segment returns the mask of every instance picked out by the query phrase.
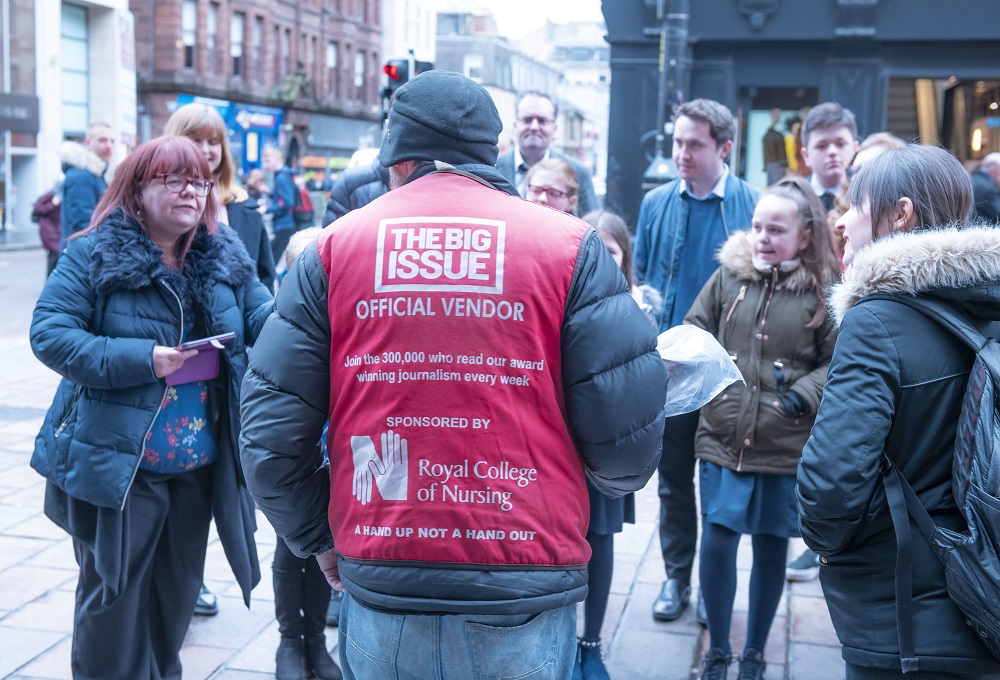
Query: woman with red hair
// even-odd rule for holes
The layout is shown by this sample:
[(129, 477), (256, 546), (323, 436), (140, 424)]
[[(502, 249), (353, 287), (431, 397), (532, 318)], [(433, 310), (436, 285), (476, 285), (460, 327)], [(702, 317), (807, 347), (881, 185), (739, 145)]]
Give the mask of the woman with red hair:
[[(141, 145), (120, 165), (89, 226), (70, 240), (36, 305), (30, 332), (32, 348), (39, 360), (63, 376), (38, 437), (31, 465), (46, 478), (45, 514), (71, 535), (79, 568), (71, 664), (74, 678), (181, 678), (180, 649), (198, 595), (210, 523), (213, 519), (246, 603), (260, 576), (254, 539), (254, 504), (243, 486), (238, 457), (239, 388), (246, 366), (246, 346), (253, 343), (273, 302), (235, 232), (218, 228), (211, 169), (197, 146), (187, 137), (163, 137)], [(182, 344), (224, 334), (229, 340), (203, 344), (207, 350), (185, 349)]]

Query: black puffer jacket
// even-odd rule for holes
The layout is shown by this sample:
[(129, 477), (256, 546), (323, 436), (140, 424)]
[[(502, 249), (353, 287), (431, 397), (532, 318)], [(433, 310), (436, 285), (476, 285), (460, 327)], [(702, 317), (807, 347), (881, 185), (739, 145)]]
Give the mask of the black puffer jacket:
[[(993, 332), (1000, 332), (1000, 229), (970, 228), (906, 233), (883, 239), (859, 251), (832, 295), (831, 308), (841, 326), (821, 406), (798, 470), (798, 496), (802, 537), (822, 558), (820, 578), (846, 662), (865, 667), (900, 668), (895, 602), (896, 543), (879, 469), (883, 450), (896, 463), (938, 525), (961, 531), (965, 526), (950, 489), (953, 449), (961, 400), (972, 363), (972, 354), (952, 334), (916, 310), (890, 300), (866, 299), (873, 294), (938, 297), (978, 318), (995, 322)], [(946, 592), (942, 566), (913, 523), (913, 615), (916, 650), (920, 669), (984, 674), (1000, 673), (1000, 663), (981, 645)]]
[(324, 215), (323, 226), (327, 225), (351, 211), (364, 206), (388, 191), (389, 174), (388, 169), (382, 166), (377, 157), (370, 166), (355, 167), (345, 170), (331, 188), (330, 195)]

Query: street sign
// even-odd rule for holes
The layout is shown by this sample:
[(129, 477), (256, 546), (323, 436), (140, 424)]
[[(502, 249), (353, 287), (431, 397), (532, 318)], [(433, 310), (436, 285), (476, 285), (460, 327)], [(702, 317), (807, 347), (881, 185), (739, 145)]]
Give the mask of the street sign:
[(39, 129), (39, 101), (37, 96), (16, 94), (0, 94), (0, 130), (8, 130), (13, 132), (32, 133), (37, 133)]

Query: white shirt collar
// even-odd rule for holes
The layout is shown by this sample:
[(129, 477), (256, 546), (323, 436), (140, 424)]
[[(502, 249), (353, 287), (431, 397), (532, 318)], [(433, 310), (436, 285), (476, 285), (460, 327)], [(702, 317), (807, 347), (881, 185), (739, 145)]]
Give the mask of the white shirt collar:
[(815, 173), (810, 175), (809, 181), (816, 195), (821, 197), (826, 193), (838, 194), (838, 187), (827, 189), (821, 185)]
[(719, 179), (714, 187), (707, 195), (700, 197), (696, 196), (688, 190), (688, 186), (685, 180), (681, 179), (679, 187), (681, 193), (687, 192), (688, 196), (696, 200), (705, 200), (714, 195), (721, 199), (725, 199), (725, 188), (730, 172), (727, 165), (723, 163), (723, 171)]
[[(527, 165), (524, 161), (519, 151), (519, 147), (515, 144), (513, 149), (514, 155), (514, 166), (515, 172), (521, 172), (520, 169), (523, 163), (527, 168)], [(542, 158), (542, 160), (550, 158), (550, 149), (546, 149), (545, 153)]]

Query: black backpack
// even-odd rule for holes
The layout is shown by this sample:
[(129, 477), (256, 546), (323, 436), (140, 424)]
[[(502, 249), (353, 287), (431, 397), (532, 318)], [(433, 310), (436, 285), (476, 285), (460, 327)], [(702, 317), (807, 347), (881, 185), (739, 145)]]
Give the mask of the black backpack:
[(1000, 417), (996, 392), (1000, 384), (1000, 345), (994, 338), (985, 336), (976, 321), (939, 299), (886, 297), (917, 310), (937, 322), (958, 337), (976, 353), (963, 398), (954, 448), (952, 479), (953, 496), (967, 523), (967, 530), (961, 533), (937, 526), (899, 470), (884, 454), (881, 471), (897, 541), (896, 586), (896, 608), (902, 672), (907, 673), (919, 670), (914, 645), (912, 613), (912, 548), (909, 515), (929, 542), (944, 566), (947, 592), (979, 639), (995, 658), (1000, 659), (1000, 497)]

